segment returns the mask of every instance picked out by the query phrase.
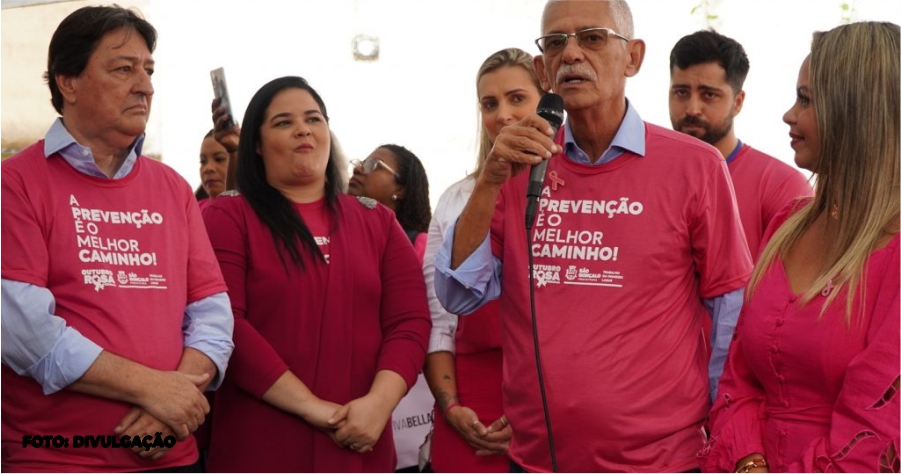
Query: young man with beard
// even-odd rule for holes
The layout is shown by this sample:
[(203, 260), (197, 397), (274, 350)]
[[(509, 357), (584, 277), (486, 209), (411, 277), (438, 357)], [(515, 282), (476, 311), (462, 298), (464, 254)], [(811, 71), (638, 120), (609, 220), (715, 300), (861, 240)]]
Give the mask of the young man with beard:
[(734, 117), (740, 113), (745, 97), (743, 84), (749, 70), (749, 61), (743, 47), (737, 41), (711, 30), (704, 30), (684, 37), (675, 44), (670, 57), (671, 82), (669, 96), (669, 110), (673, 129), (695, 137), (716, 147), (726, 160), (732, 180), (741, 219), (752, 258), (756, 259), (761, 239), (772, 217), (787, 203), (796, 198), (813, 195), (811, 187), (800, 172), (781, 161), (743, 143), (736, 137), (733, 125)]
[[(680, 472), (698, 468), (697, 454), (704, 442), (703, 427), (739, 310), (751, 263), (724, 160), (711, 145), (644, 121), (625, 94), (626, 80), (639, 72), (645, 53), (645, 41), (634, 38), (631, 11), (624, 0), (551, 0), (545, 7), (535, 66), (543, 88), (563, 96), (567, 120), (555, 137), (547, 122), (535, 113), (501, 129), (467, 204), (436, 258), (435, 288), (439, 300), (451, 314), (467, 314), (491, 299), (500, 299), (503, 360), (503, 407), (513, 433), (508, 453), (516, 468), (528, 471), (595, 472), (639, 471)], [(537, 216), (528, 247), (524, 218), (529, 167), (549, 158)], [(546, 397), (539, 387), (531, 321), (529, 255), (534, 259), (536, 329)], [(712, 359), (701, 326), (712, 317), (716, 329)], [(556, 456), (551, 456), (549, 433), (542, 411), (546, 400)], [(501, 429), (505, 423), (487, 427), (476, 424), (481, 432)]]

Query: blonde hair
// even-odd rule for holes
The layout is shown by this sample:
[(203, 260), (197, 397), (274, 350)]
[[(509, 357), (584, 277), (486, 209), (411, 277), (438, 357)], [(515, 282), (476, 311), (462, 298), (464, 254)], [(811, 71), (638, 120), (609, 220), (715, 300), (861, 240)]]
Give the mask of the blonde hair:
[[(517, 48), (507, 48), (494, 53), (484, 61), (478, 71), (476, 79), (476, 90), (478, 96), (478, 83), (484, 75), (506, 67), (521, 67), (529, 73), (537, 90), (543, 92), (533, 63), (533, 58), (529, 53)], [(479, 146), (475, 170), (466, 177), (476, 177), (481, 173), (486, 159), (493, 145), (488, 133), (481, 120), (481, 113), (479, 110)]]
[(861, 287), (867, 260), (885, 234), (898, 232), (899, 200), (899, 162), (901, 158), (901, 121), (899, 117), (899, 97), (901, 93), (901, 74), (898, 25), (885, 22), (863, 22), (840, 26), (829, 31), (814, 33), (809, 63), (810, 83), (819, 134), (820, 155), (813, 171), (817, 174), (815, 199), (790, 217), (775, 233), (763, 251), (748, 286), (748, 296), (752, 294), (777, 256), (784, 256), (820, 215), (827, 213), (827, 230), (837, 236), (826, 258), (824, 267), (800, 300), (807, 303), (831, 284), (833, 289), (827, 296), (823, 309), (830, 305), (843, 288), (847, 288), (846, 320), (850, 324), (855, 295)]

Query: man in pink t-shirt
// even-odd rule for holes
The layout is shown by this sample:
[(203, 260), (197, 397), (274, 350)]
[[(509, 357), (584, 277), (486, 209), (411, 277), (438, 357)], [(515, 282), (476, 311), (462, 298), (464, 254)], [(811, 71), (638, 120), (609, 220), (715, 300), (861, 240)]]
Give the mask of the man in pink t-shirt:
[[(436, 256), (435, 291), (442, 304), (450, 313), (466, 315), (491, 299), (499, 299), (502, 331), (504, 417), (491, 425), (473, 424), (483, 434), (510, 434), (509, 454), (515, 471), (606, 472), (679, 472), (697, 469), (696, 449), (704, 444), (703, 426), (737, 317), (751, 264), (725, 163), (713, 146), (643, 121), (625, 95), (626, 79), (638, 73), (645, 55), (645, 41), (634, 38), (631, 14), (625, 1), (554, 0), (545, 6), (535, 66), (543, 87), (563, 97), (567, 119), (555, 137), (546, 120), (536, 114), (502, 128), (463, 212)], [(524, 220), (529, 173), (523, 169), (549, 158), (533, 227), (527, 231)], [(716, 329), (711, 359), (701, 326), (712, 317)], [(534, 320), (529, 288), (534, 287)]]
[(673, 129), (699, 139), (716, 147), (727, 161), (745, 234), (752, 257), (756, 260), (761, 239), (771, 219), (787, 202), (813, 194), (811, 186), (798, 170), (741, 142), (735, 135), (733, 121), (742, 109), (745, 93), (742, 88), (749, 69), (749, 61), (743, 47), (737, 41), (711, 30), (702, 30), (681, 38), (672, 49), (670, 60), (671, 81), (669, 96), (669, 110)]
[(65, 17), (50, 41), (47, 77), (53, 105), (60, 115), (44, 138), (3, 162), (2, 167), (2, 467), (2, 471), (134, 471), (199, 468), (196, 444), (190, 434), (202, 423), (210, 408), (202, 391), (219, 386), (232, 350), (233, 321), (227, 290), (190, 187), (172, 168), (140, 155), (153, 92), (155, 28), (133, 11), (117, 7), (84, 7)]

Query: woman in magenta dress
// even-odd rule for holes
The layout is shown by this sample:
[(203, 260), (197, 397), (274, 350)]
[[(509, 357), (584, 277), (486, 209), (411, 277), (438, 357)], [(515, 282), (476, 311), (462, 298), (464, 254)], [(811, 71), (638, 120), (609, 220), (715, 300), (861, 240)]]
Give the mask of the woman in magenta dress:
[(436, 400), (434, 428), (431, 443), (431, 467), (436, 472), (509, 472), (509, 460), (505, 454), (511, 430), (503, 416), (501, 385), (502, 375), (501, 328), (498, 301), (491, 302), (470, 315), (460, 317), (446, 312), (438, 301), (434, 289), (434, 257), (444, 241), (446, 231), (456, 220), (473, 191), (475, 179), (482, 170), (484, 161), (501, 129), (535, 112), (542, 91), (529, 54), (519, 49), (509, 48), (494, 53), (483, 62), (476, 76), (477, 95), (481, 119), (480, 145), (475, 169), (472, 174), (449, 187), (439, 199), (430, 227), (424, 269), (433, 321), (425, 374)]
[(203, 213), (228, 288), (235, 318), (235, 349), (222, 387), (217, 391), (208, 463), (210, 471), (277, 472), (393, 472), (396, 461), (389, 420), (394, 407), (412, 385), (423, 363), (430, 326), (424, 284), (413, 248), (391, 212), (370, 199), (338, 194), (341, 179), (330, 138), (327, 112), (321, 97), (300, 77), (283, 77), (266, 84), (251, 98), (241, 129), (237, 175), (238, 193), (222, 193)]
[(712, 413), (710, 438), (699, 456), (705, 471), (899, 472), (899, 425), (899, 284), (899, 158), (901, 154), (899, 26), (889, 23), (868, 22), (845, 25), (814, 36), (810, 55), (803, 61), (798, 78), (796, 104), (785, 114), (797, 165), (816, 174), (816, 197), (791, 204), (772, 222), (765, 238), (767, 242), (751, 279)]

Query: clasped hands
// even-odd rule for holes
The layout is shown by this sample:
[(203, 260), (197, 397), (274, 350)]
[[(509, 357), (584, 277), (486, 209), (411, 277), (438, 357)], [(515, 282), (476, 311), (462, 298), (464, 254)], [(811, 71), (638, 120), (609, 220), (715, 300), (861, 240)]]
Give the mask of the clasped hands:
[(509, 446), (509, 441), (512, 436), (512, 428), (509, 424), (505, 415), (503, 415), (486, 427), (479, 419), (478, 415), (471, 409), (465, 406), (457, 405), (448, 410), (445, 415), (446, 421), (476, 450), (475, 454), (479, 456), (496, 455), (501, 455), (506, 453)]
[[(210, 409), (209, 403), (200, 388), (208, 382), (209, 374), (195, 375), (174, 371), (155, 371), (152, 380), (145, 385), (145, 390), (138, 398), (138, 404), (125, 415), (114, 429), (116, 436), (130, 435), (133, 439), (148, 436), (155, 437), (158, 432), (162, 438), (173, 436), (180, 440), (184, 440), (202, 424)], [(148, 450), (141, 446), (135, 446), (131, 450), (141, 457), (156, 460), (168, 453), (168, 447), (154, 447)]]
[(301, 416), (309, 423), (324, 432), (339, 446), (361, 453), (365, 453), (371, 451), (385, 429), (392, 412), (392, 404), (388, 401), (383, 399), (375, 392), (371, 392), (363, 397), (353, 400), (342, 406), (335, 403), (320, 399), (308, 404), (308, 411)]

